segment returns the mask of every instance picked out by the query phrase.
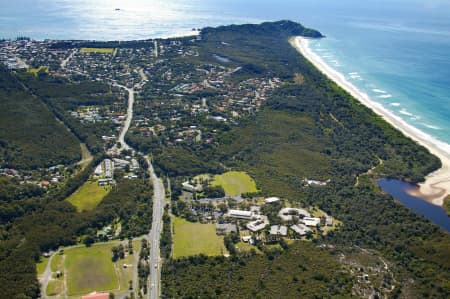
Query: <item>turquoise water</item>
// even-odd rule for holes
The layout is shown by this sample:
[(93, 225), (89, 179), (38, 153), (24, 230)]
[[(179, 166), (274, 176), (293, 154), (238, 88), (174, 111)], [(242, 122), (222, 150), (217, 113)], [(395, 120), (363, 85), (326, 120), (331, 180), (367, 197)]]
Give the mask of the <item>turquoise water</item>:
[(447, 25), (448, 32), (430, 26), (426, 30), (424, 25), (421, 29), (391, 24), (387, 25), (387, 19), (382, 26), (374, 23), (350, 21), (344, 29), (347, 33), (351, 27), (353, 40), (343, 38), (337, 33), (330, 34), (329, 38), (311, 43), (311, 48), (331, 66), (343, 74), (353, 84), (370, 96), (372, 100), (380, 103), (412, 125), (446, 143), (450, 143), (450, 24)]
[(2, 0), (0, 12), (0, 37), (11, 38), (19, 36), (27, 36), (37, 39), (95, 39), (99, 40), (134, 39), (171, 36), (190, 32), (192, 28), (230, 24), (285, 19), (299, 21), (324, 33), (328, 37), (312, 44), (312, 49), (330, 65), (342, 73), (357, 87), (414, 126), (446, 143), (450, 143), (450, 1), (436, 0), (343, 0), (337, 1), (315, 0), (280, 0), (276, 1), (260, 0), (193, 0), (189, 1), (173, 0), (123, 0), (22, 0), (10, 1)]

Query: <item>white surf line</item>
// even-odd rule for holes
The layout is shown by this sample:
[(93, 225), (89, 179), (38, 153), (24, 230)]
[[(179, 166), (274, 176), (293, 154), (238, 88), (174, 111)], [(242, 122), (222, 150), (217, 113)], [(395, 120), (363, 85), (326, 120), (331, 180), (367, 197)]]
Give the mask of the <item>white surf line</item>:
[(409, 124), (403, 119), (384, 107), (384, 106), (371, 100), (367, 94), (360, 91), (341, 74), (329, 66), (316, 54), (309, 48), (309, 39), (302, 37), (298, 37), (291, 40), (291, 44), (306, 58), (324, 74), (333, 81), (348, 92), (362, 103), (380, 116), (408, 137), (412, 139), (428, 149), (431, 153), (439, 158), (442, 163), (442, 167), (425, 177), (425, 182), (419, 184), (421, 193), (433, 203), (437, 205), (443, 205), (444, 198), (450, 194), (450, 145), (445, 143)]

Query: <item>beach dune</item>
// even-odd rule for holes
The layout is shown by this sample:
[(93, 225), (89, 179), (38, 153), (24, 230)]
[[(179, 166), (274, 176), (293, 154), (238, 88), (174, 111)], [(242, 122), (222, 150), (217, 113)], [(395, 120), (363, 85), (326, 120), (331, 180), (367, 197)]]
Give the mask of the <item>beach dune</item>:
[(296, 48), (299, 52), (324, 74), (362, 103), (379, 115), (405, 135), (427, 148), (431, 153), (439, 158), (442, 163), (442, 167), (436, 171), (428, 175), (423, 183), (419, 184), (419, 189), (411, 192), (415, 195), (425, 199), (436, 205), (442, 206), (444, 202), (445, 197), (450, 194), (450, 145), (441, 141), (405, 122), (404, 120), (387, 109), (380, 104), (372, 101), (368, 95), (359, 90), (340, 73), (329, 66), (316, 54), (309, 48), (309, 39), (302, 37), (294, 37), (290, 39), (291, 45)]

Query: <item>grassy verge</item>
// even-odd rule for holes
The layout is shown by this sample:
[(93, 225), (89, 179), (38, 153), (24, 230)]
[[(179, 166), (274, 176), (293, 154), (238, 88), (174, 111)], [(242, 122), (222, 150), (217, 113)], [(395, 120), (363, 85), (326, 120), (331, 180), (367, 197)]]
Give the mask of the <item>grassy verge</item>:
[(42, 275), (44, 273), (48, 263), (49, 258), (41, 257), (41, 259), (36, 265), (38, 276)]
[(215, 232), (215, 228), (214, 224), (191, 223), (181, 218), (173, 217), (172, 220), (174, 228), (173, 231), (173, 257), (175, 258), (200, 254), (211, 256), (221, 255), (227, 252), (224, 246), (223, 237), (217, 236)]
[(76, 207), (79, 212), (85, 211), (89, 211), (93, 210), (110, 191), (110, 187), (99, 186), (96, 181), (87, 181), (75, 192), (70, 196), (67, 199), (72, 205)]
[(61, 271), (62, 273), (63, 269), (63, 264), (64, 258), (63, 260), (63, 255), (59, 254), (54, 254), (56, 255), (52, 258), (51, 265), (51, 270), (52, 272)]
[(257, 192), (256, 183), (246, 172), (231, 171), (225, 173), (221, 175), (216, 175), (212, 184), (214, 186), (222, 186), (224, 189), (227, 196), (235, 196), (240, 195), (244, 193)]

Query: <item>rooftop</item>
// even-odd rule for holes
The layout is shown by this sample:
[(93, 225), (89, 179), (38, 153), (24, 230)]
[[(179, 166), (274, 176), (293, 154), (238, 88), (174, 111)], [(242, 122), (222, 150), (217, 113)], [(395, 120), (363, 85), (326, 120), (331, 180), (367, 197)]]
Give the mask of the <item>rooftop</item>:
[(265, 199), (265, 203), (273, 203), (281, 200), (279, 199), (281, 198), (275, 197), (270, 197)]
[(320, 224), (321, 220), (320, 218), (312, 217), (304, 217), (302, 220), (303, 223), (307, 226), (312, 226), (314, 227)]
[(107, 293), (101, 293), (93, 292), (93, 293), (83, 296), (82, 295), (82, 299), (109, 299), (109, 294)]
[(296, 225), (292, 225), (291, 228), (294, 231), (298, 234), (300, 235), (304, 235), (311, 231), (312, 230), (305, 225), (303, 224), (298, 224)]
[(287, 226), (281, 225), (273, 225), (272, 227), (271, 225), (270, 234), (273, 235), (277, 235), (286, 236), (287, 234)]
[(255, 221), (248, 223), (246, 227), (251, 231), (256, 232), (261, 230), (265, 228), (268, 223), (269, 225), (269, 222), (264, 220), (259, 220)]
[(253, 217), (253, 212), (249, 211), (237, 210), (231, 210), (233, 209), (229, 210), (229, 215), (230, 217), (241, 218), (247, 218), (249, 219)]

